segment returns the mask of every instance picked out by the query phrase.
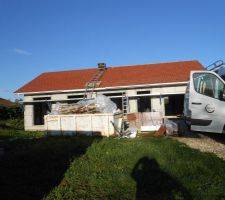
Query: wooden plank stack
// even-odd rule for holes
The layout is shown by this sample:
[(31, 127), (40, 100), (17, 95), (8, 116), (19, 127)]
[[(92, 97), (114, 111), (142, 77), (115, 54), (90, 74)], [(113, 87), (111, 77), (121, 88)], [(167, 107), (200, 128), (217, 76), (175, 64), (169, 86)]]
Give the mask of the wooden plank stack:
[(99, 113), (99, 111), (97, 111), (97, 108), (95, 104), (93, 102), (92, 104), (86, 105), (76, 104), (60, 105), (59, 110), (59, 114), (90, 114)]

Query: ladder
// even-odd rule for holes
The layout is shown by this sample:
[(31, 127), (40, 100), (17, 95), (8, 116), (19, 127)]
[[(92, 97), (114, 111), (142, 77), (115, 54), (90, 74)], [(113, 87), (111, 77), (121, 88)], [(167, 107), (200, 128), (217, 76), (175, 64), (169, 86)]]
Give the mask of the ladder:
[(214, 72), (218, 70), (222, 67), (224, 67), (225, 63), (224, 64), (223, 60), (219, 60), (206, 67), (206, 69), (210, 71), (214, 71)]
[(127, 97), (126, 93), (122, 93), (122, 116), (123, 114), (122, 119), (123, 123), (122, 124), (123, 131), (125, 131), (128, 127), (129, 121), (128, 123), (127, 115), (129, 112), (129, 108), (128, 95)]
[(86, 83), (86, 86), (84, 95), (83, 99), (92, 98), (95, 87), (100, 85), (100, 81), (99, 81), (101, 77), (104, 72), (104, 70), (101, 70), (93, 76), (90, 81)]

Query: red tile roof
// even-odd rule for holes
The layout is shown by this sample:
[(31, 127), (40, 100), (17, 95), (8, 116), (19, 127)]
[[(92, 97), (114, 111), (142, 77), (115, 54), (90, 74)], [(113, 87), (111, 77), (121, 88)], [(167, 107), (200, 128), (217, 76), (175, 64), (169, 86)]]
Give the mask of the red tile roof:
[(14, 105), (14, 103), (8, 100), (1, 98), (0, 99), (0, 106), (8, 106), (6, 107)]
[(86, 83), (87, 82), (96, 74), (98, 70), (96, 69), (87, 69), (83, 70), (64, 71), (60, 72), (50, 72), (41, 74), (41, 75), (34, 79), (30, 82), (26, 84), (15, 92), (16, 93), (25, 93), (30, 92), (49, 91), (66, 90), (79, 89), (84, 88)]
[[(136, 65), (116, 67), (110, 67), (106, 70), (101, 78), (101, 83), (99, 87), (108, 87), (125, 86), (136, 85), (151, 84), (160, 83), (183, 82), (188, 81), (190, 72), (192, 70), (204, 70), (204, 67), (197, 61), (184, 61), (180, 62), (162, 63), (154, 64)], [(24, 93), (33, 92), (50, 91), (67, 90), (80, 89), (84, 89), (87, 82), (98, 72), (97, 69), (85, 69), (83, 70), (74, 70), (70, 71), (54, 72), (44, 73), (39, 76), (16, 91), (15, 93)]]
[(197, 61), (186, 61), (182, 62), (178, 62), (164, 63), (154, 64), (136, 65), (132, 66), (114, 67), (109, 68), (105, 73), (101, 80), (102, 82), (101, 87), (119, 86), (136, 85), (148, 84), (163, 83), (179, 82), (188, 81), (191, 70), (204, 70), (203, 66)]

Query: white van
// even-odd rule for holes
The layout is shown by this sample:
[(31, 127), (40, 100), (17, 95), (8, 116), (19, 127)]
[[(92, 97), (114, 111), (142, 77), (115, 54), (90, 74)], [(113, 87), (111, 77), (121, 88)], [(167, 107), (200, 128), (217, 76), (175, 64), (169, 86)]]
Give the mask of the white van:
[(206, 132), (221, 133), (225, 133), (225, 83), (223, 79), (217, 73), (210, 71), (192, 71), (190, 74), (190, 80), (188, 85), (186, 91), (184, 102), (184, 117), (186, 122), (189, 126), (191, 130), (196, 131)]

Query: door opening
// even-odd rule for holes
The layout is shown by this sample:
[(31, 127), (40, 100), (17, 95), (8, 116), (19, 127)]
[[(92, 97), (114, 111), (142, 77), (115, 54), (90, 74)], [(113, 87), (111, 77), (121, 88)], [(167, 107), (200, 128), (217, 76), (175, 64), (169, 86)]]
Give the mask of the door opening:
[(183, 111), (184, 103), (184, 95), (169, 95), (171, 96), (166, 96), (164, 97), (165, 111), (165, 115), (168, 116), (172, 116), (181, 115)]
[(35, 103), (34, 106), (34, 125), (44, 125), (44, 115), (45, 115), (51, 110), (50, 106), (51, 105), (46, 102), (41, 102), (39, 103)]
[(151, 110), (151, 97), (147, 96), (141, 96), (143, 97), (138, 97), (138, 112), (150, 112)]

